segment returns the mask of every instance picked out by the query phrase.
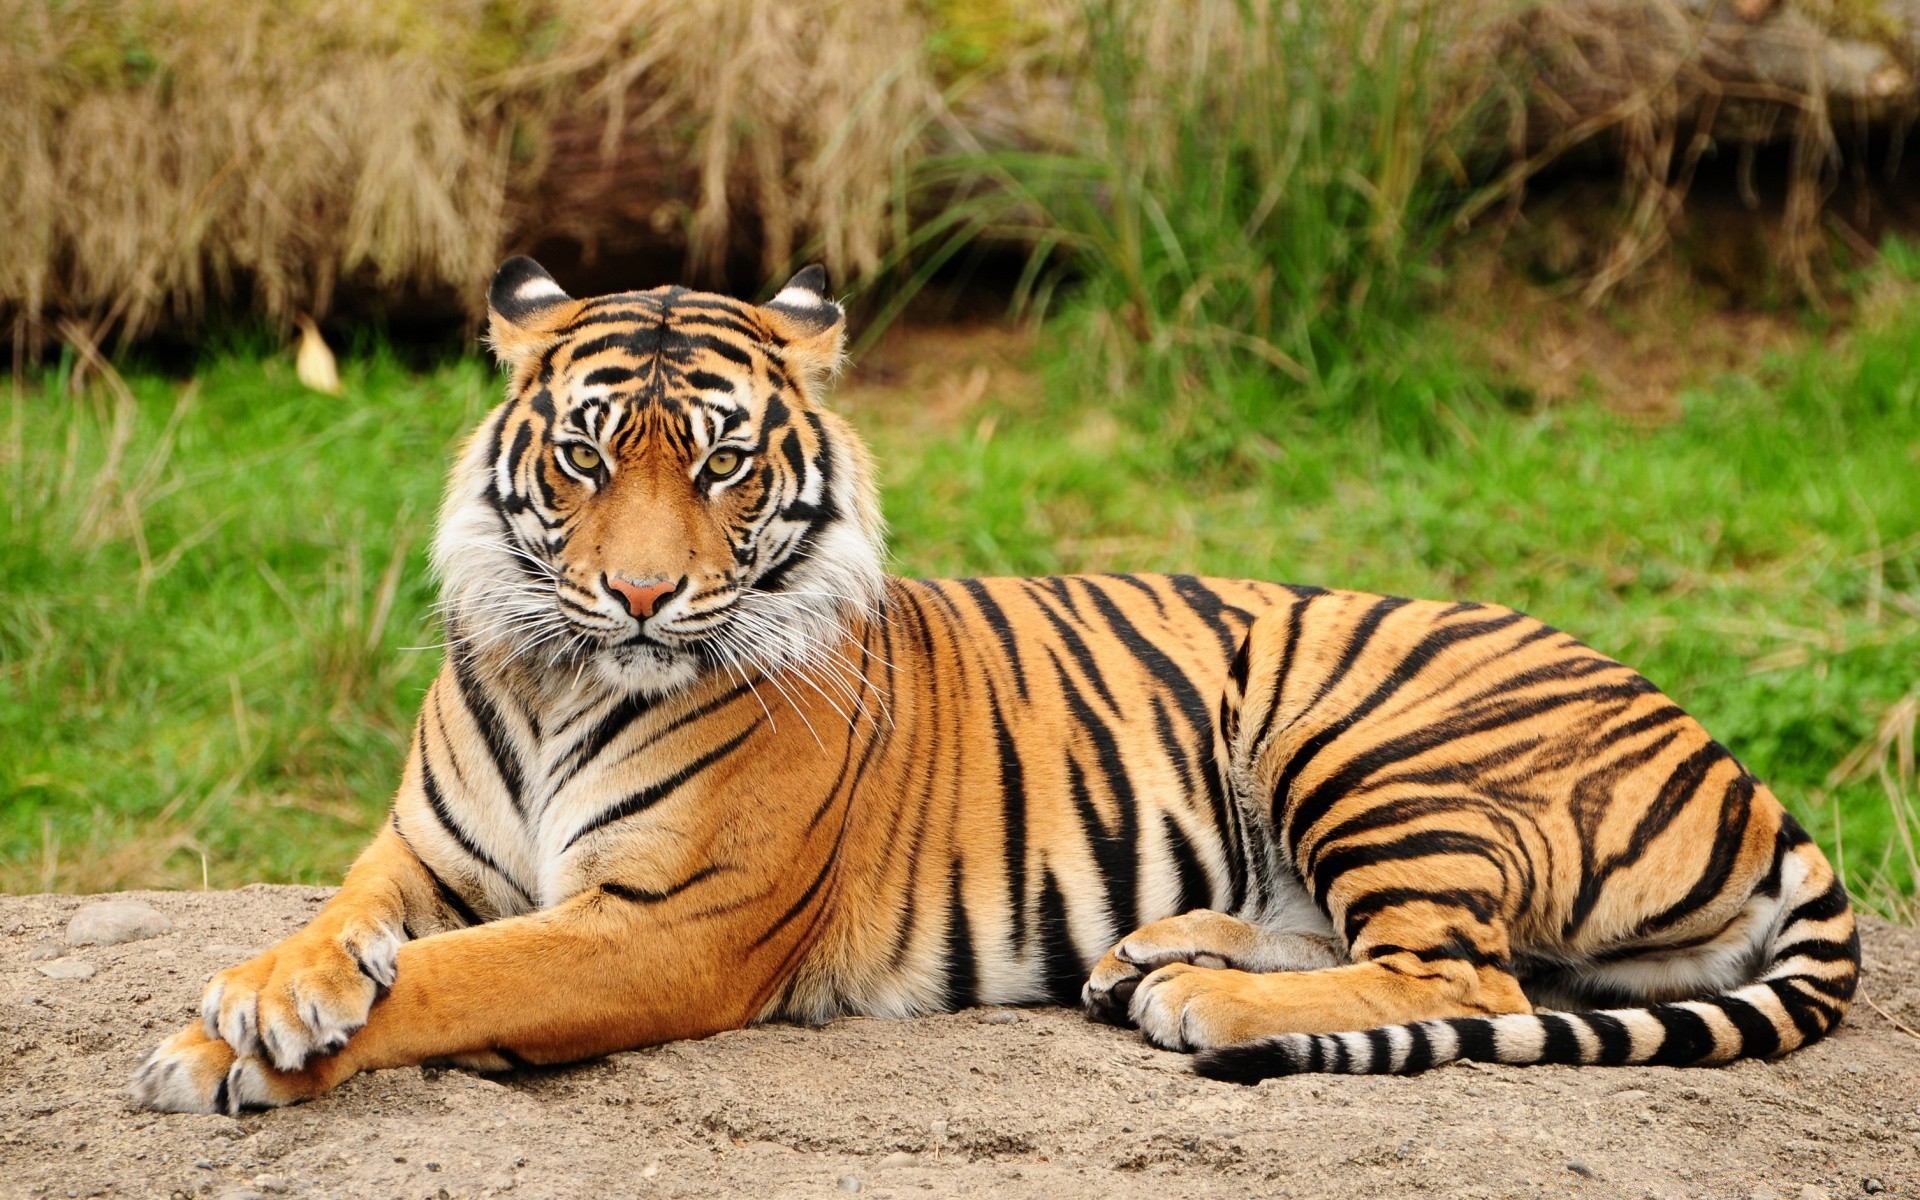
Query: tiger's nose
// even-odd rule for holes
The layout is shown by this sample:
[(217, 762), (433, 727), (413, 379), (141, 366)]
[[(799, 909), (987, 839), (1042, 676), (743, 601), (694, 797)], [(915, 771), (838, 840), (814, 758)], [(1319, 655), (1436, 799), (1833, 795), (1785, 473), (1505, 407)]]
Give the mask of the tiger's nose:
[(661, 601), (678, 590), (681, 581), (661, 581), (639, 585), (614, 574), (607, 579), (608, 586), (623, 599), (632, 615), (643, 620), (651, 616)]

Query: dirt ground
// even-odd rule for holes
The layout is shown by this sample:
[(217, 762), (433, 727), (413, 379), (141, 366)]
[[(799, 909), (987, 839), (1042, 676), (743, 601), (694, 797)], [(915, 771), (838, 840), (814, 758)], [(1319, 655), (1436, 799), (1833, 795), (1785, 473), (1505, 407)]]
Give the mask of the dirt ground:
[(0, 1196), (581, 1197), (914, 1195), (1012, 1197), (1385, 1196), (1778, 1197), (1920, 1196), (1920, 1040), (1893, 1023), (1920, 1030), (1920, 932), (1868, 921), (1866, 995), (1837, 1037), (1783, 1061), (1712, 1070), (1447, 1067), (1414, 1079), (1301, 1077), (1246, 1088), (1195, 1078), (1183, 1059), (1063, 1009), (985, 1009), (909, 1021), (845, 1019), (822, 1029), (770, 1026), (559, 1069), (488, 1078), (457, 1071), (406, 1069), (361, 1076), (312, 1105), (232, 1119), (130, 1112), (121, 1088), (151, 1045), (194, 1014), (207, 976), (298, 927), (329, 895), (323, 888), (253, 886), (230, 893), (139, 893), (173, 920), (172, 932), (129, 944), (69, 952), (97, 970), (86, 979), (53, 978), (40, 971), (82, 897), (0, 897)]

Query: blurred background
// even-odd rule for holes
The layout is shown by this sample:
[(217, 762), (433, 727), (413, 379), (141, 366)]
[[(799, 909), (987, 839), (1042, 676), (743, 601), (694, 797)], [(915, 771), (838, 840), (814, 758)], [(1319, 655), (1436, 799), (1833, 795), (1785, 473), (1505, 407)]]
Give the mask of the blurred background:
[(0, 457), (0, 890), (29, 891), (335, 880), (387, 806), (417, 703), (440, 658), (425, 556), (442, 477), (462, 436), (502, 393), (477, 344), (489, 272), (508, 253), (533, 253), (577, 295), (683, 281), (762, 298), (798, 264), (826, 262), (853, 315), (856, 357), (836, 396), (879, 453), (897, 570), (925, 574), (1183, 569), (1517, 605), (1646, 671), (1764, 776), (1821, 839), (1867, 906), (1912, 920), (1920, 818), (1913, 750), (1920, 681), (1920, 166), (1907, 143), (1920, 107), (1920, 0), (388, 0), (0, 0), (0, 315), (10, 356)]

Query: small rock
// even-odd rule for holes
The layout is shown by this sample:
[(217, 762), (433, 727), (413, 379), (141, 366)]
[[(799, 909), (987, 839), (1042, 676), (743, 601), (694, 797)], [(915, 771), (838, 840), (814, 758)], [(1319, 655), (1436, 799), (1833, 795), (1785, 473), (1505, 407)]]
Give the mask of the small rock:
[(1647, 1099), (1650, 1094), (1645, 1090), (1629, 1088), (1613, 1093), (1610, 1098), (1618, 1101), (1632, 1103)]
[(1862, 1190), (1868, 1194), (1878, 1194), (1886, 1190), (1886, 1186), (1879, 1178), (1868, 1177), (1862, 1180)]
[(852, 1193), (856, 1193), (862, 1190), (864, 1184), (855, 1176), (842, 1176), (837, 1183), (840, 1191)]
[(897, 1151), (887, 1155), (880, 1160), (877, 1165), (879, 1169), (888, 1169), (919, 1166), (919, 1160), (916, 1154), (905, 1151)]
[(193, 1164), (195, 1168), (203, 1170), (213, 1170), (215, 1165), (210, 1160), (203, 1158), (196, 1158)]
[(436, 1161), (429, 1161), (423, 1164), (425, 1169), (430, 1172), (439, 1172), (442, 1168), (442, 1164)]
[(288, 1186), (286, 1181), (280, 1177), (270, 1174), (256, 1175), (252, 1181), (254, 1186), (265, 1193), (282, 1193), (286, 1191)]
[(41, 939), (28, 954), (28, 961), (35, 962), (46, 961), (63, 957), (67, 949), (59, 942), (52, 939)]
[(993, 1025), (1005, 1025), (1017, 1023), (1021, 1020), (1018, 1014), (1007, 1008), (991, 1008), (977, 1019), (979, 1023)]
[(62, 980), (76, 980), (90, 978), (96, 973), (96, 968), (91, 964), (80, 960), (63, 958), (39, 964), (36, 969), (39, 973), (50, 978)]
[(1586, 1163), (1576, 1160), (1566, 1163), (1566, 1168), (1571, 1172), (1583, 1178), (1591, 1179), (1596, 1178), (1596, 1174)]
[(81, 908), (67, 924), (66, 945), (115, 945), (151, 938), (169, 932), (172, 928), (171, 921), (151, 905), (138, 901), (117, 900), (92, 903)]
[(1819, 1185), (1807, 1184), (1800, 1189), (1799, 1200), (1831, 1200), (1831, 1193), (1825, 1188)]

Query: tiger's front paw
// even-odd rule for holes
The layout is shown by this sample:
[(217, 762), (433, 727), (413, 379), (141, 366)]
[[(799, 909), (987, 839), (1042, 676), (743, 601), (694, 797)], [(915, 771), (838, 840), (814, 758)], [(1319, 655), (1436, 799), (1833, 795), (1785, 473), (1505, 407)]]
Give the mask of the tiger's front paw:
[(1227, 961), (1219, 955), (1187, 946), (1160, 944), (1140, 936), (1154, 928), (1150, 926), (1111, 948), (1096, 965), (1082, 991), (1082, 1003), (1089, 1017), (1123, 1027), (1134, 1025), (1129, 1009), (1139, 985), (1148, 974), (1165, 965), (1176, 962), (1213, 970), (1224, 968)]
[(200, 1023), (194, 1023), (171, 1036), (158, 1046), (137, 1070), (129, 1086), (129, 1099), (139, 1107), (167, 1112), (198, 1113), (228, 1113), (229, 1092), (227, 1077), (237, 1058), (226, 1042), (208, 1036)]
[(137, 1070), (129, 1086), (129, 1097), (136, 1106), (165, 1112), (238, 1114), (245, 1110), (281, 1106), (309, 1099), (330, 1087), (337, 1073), (318, 1066), (296, 1072), (281, 1072), (257, 1057), (237, 1057), (230, 1045), (220, 1039), (209, 1037), (201, 1024), (195, 1022), (163, 1042)]
[(1335, 965), (1341, 961), (1341, 953), (1331, 937), (1291, 932), (1273, 932), (1223, 912), (1201, 909), (1149, 923), (1123, 938), (1100, 960), (1082, 991), (1082, 1001), (1090, 1016), (1122, 1026), (1133, 1024), (1129, 1007), (1142, 979), (1160, 968), (1177, 963), (1210, 970), (1229, 968), (1255, 972), (1306, 971)]
[(365, 1023), (374, 1001), (394, 980), (397, 953), (404, 937), (383, 925), (351, 921), (341, 930), (308, 928), (253, 959), (215, 975), (202, 998), (202, 1021), (206, 1036), (224, 1041), (241, 1059), (264, 1058), (281, 1072), (297, 1071), (312, 1058), (336, 1052)]
[(1128, 1013), (1149, 1042), (1163, 1049), (1186, 1052), (1243, 1044), (1275, 1031), (1273, 1006), (1262, 999), (1269, 977), (1236, 970), (1209, 970), (1175, 962), (1151, 972), (1134, 990)]

